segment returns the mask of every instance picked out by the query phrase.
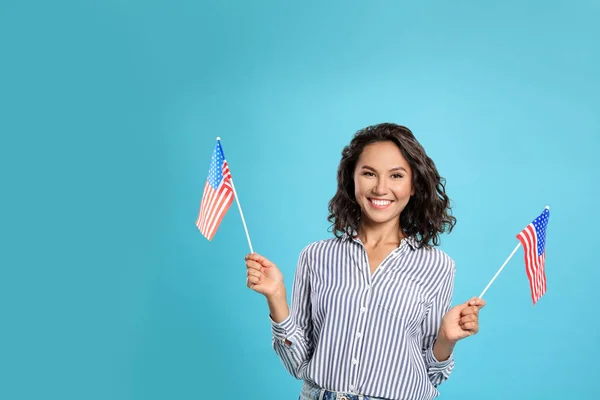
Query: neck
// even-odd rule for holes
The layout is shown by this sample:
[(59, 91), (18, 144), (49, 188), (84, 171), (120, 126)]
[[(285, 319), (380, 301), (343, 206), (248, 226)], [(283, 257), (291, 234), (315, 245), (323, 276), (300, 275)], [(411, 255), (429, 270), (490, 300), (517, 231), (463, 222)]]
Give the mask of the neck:
[(373, 224), (366, 221), (361, 223), (358, 232), (359, 237), (364, 245), (374, 246), (388, 244), (392, 244), (399, 245), (400, 241), (406, 236), (402, 230), (398, 221), (390, 221), (384, 224), (379, 223)]

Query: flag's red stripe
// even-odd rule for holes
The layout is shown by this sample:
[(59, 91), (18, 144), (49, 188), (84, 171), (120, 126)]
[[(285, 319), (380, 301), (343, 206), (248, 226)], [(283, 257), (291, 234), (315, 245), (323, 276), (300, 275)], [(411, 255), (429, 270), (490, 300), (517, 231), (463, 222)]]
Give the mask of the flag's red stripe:
[[(223, 203), (227, 201), (226, 197), (228, 193), (232, 191), (230, 184), (231, 177), (229, 176), (221, 182), (221, 186), (218, 192), (213, 195), (213, 201), (210, 206), (210, 215), (207, 215), (203, 225), (202, 230), (207, 238), (212, 237), (216, 231), (219, 224), (222, 219), (221, 211)], [(228, 205), (225, 211), (226, 212), (228, 208)]]
[[(217, 189), (220, 195), (221, 190), (225, 187), (230, 185), (231, 175), (229, 172), (228, 165), (225, 159), (222, 168), (222, 173), (223, 177), (219, 188)], [(217, 193), (213, 193), (212, 200), (214, 200), (207, 205), (207, 209), (211, 210), (215, 210), (218, 206), (213, 202), (217, 197)], [(206, 229), (211, 219), (208, 215), (205, 219), (205, 224), (204, 229)]]
[(530, 286), (532, 293), (532, 297), (534, 304), (536, 303), (538, 298), (537, 293), (537, 262), (536, 233), (533, 225), (529, 224), (527, 231), (528, 243), (528, 262), (530, 278)]
[(203, 235), (210, 241), (216, 232), (223, 218), (233, 201), (234, 194), (231, 182), (231, 174), (227, 162), (224, 160), (222, 168), (222, 179), (218, 189), (214, 190), (207, 180), (205, 187), (200, 206), (200, 210), (196, 221), (196, 225)]
[(537, 288), (538, 290), (537, 295), (537, 299), (538, 299), (545, 293), (546, 287), (546, 280), (544, 268), (545, 257), (545, 253), (541, 255), (543, 256), (538, 257), (538, 267), (537, 271), (538, 277), (538, 283)]
[(227, 161), (224, 161), (223, 167), (222, 169), (223, 175), (223, 179), (225, 180), (229, 180), (231, 177), (230, 170), (229, 170)]
[(538, 241), (536, 236), (536, 240), (532, 249), (532, 264), (534, 275), (535, 290), (534, 292), (535, 302), (537, 302), (541, 296), (541, 276), (542, 278), (541, 271), (541, 260), (538, 255), (538, 251), (537, 249)]
[(202, 231), (206, 230), (208, 221), (211, 217), (211, 215), (214, 209), (214, 205), (216, 200), (217, 200), (219, 193), (219, 192), (211, 187), (208, 195), (206, 204), (205, 205), (206, 208), (202, 223), (201, 228)]
[(203, 205), (205, 201), (204, 199), (206, 198), (210, 186), (208, 182), (208, 180), (205, 184), (204, 191), (202, 196), (202, 200), (200, 204), (200, 209), (197, 220), (196, 225), (199, 226), (201, 220), (205, 209)]
[(210, 236), (210, 232), (214, 229), (214, 222), (219, 219), (220, 215), (220, 211), (222, 208), (223, 204), (227, 201), (227, 197), (230, 191), (228, 187), (223, 185), (217, 194), (215, 203), (211, 207), (211, 211), (209, 216), (206, 221), (204, 228), (207, 233), (207, 237)]
[(227, 179), (223, 179), (221, 183), (220, 187), (217, 193), (213, 194), (213, 202), (208, 206), (211, 211), (211, 215), (207, 216), (203, 229), (208, 232), (210, 231), (211, 224), (213, 220), (218, 219), (218, 215), (215, 215), (221, 204), (220, 204), (223, 199), (223, 193), (231, 190), (230, 183), (230, 175)]
[(225, 181), (222, 181), (221, 185), (218, 191), (213, 190), (210, 197), (210, 200), (207, 207), (207, 212), (204, 219), (203, 224), (203, 231), (208, 232), (210, 224), (214, 217), (215, 210), (218, 209), (219, 205), (225, 185), (224, 186)]
[(218, 229), (218, 228), (224, 216), (231, 205), (233, 201), (233, 194), (230, 190), (222, 203), (221, 207), (216, 214), (217, 218), (214, 221), (211, 227), (208, 232), (208, 237), (210, 241)]
[(203, 205), (202, 216), (200, 222), (199, 227), (202, 232), (204, 232), (204, 228), (206, 223), (206, 220), (210, 211), (209, 203), (211, 205), (215, 192), (214, 190), (211, 186), (204, 201)]
[[(543, 268), (544, 264), (544, 253), (542, 256), (538, 256), (537, 246), (536, 246), (534, 255), (535, 259), (535, 263), (536, 285), (536, 303), (542, 295), (544, 291), (544, 286), (545, 276)], [(536, 241), (536, 244), (539, 245), (539, 241)]]
[(530, 224), (528, 228), (529, 233), (531, 236), (531, 240), (529, 244), (528, 260), (532, 276), (531, 285), (532, 290), (533, 302), (536, 303), (539, 297), (538, 295), (539, 291), (538, 287), (539, 283), (538, 264), (537, 249), (536, 242), (537, 244), (537, 239), (534, 227)]
[(206, 232), (207, 228), (208, 222), (211, 218), (212, 212), (213, 214), (214, 204), (218, 197), (219, 193), (215, 190), (211, 186), (207, 196), (206, 202), (204, 206), (205, 207), (200, 227), (201, 232)]
[(540, 257), (537, 256), (537, 248), (536, 250), (535, 258), (535, 262), (536, 288), (536, 303), (538, 299), (539, 299), (542, 288), (542, 273), (541, 268)]
[(231, 193), (224, 192), (225, 197), (221, 198), (217, 204), (216, 208), (211, 216), (211, 220), (207, 225), (206, 231), (206, 235), (209, 240), (211, 240), (215, 233), (226, 212), (231, 204), (232, 197)]
[(530, 285), (531, 294), (533, 303), (535, 304), (534, 286), (534, 273), (531, 262), (532, 246), (534, 238), (535, 233), (532, 228), (533, 228), (530, 223), (528, 226), (521, 231), (517, 237), (521, 243), (524, 249), (524, 256), (526, 268), (526, 271)]
[(211, 187), (207, 180), (205, 184), (204, 190), (201, 201), (199, 214), (196, 223), (196, 225), (199, 229), (203, 218), (203, 217), (206, 211), (205, 203), (208, 192)]
[(213, 191), (211, 199), (210, 206), (208, 209), (202, 225), (202, 230), (206, 237), (208, 236), (209, 230), (209, 226), (214, 216), (216, 207), (219, 201), (222, 194), (221, 192)]
[(533, 224), (529, 224), (525, 229), (516, 236), (524, 247), (524, 255), (527, 275), (530, 282), (530, 286), (532, 298), (534, 304), (539, 300), (546, 291), (546, 279), (544, 267), (545, 263), (545, 253), (538, 257), (537, 250), (538, 239), (536, 236), (536, 232)]

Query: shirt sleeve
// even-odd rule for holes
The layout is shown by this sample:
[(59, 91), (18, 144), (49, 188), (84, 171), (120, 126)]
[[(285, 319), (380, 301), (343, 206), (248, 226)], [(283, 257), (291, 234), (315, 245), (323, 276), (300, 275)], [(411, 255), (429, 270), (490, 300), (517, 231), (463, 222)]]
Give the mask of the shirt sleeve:
[(269, 317), (271, 321), (273, 338), (272, 343), (275, 351), (282, 361), (288, 372), (297, 379), (304, 379), (305, 371), (313, 352), (311, 308), (310, 299), (311, 290), (310, 286), (307, 247), (300, 254), (294, 280), (292, 292), (292, 300), (290, 313), (284, 321), (277, 323)]
[(450, 260), (449, 271), (445, 272), (440, 287), (433, 300), (431, 308), (426, 316), (422, 325), (423, 339), (423, 344), (422, 348), (423, 356), (430, 381), (436, 387), (447, 379), (454, 368), (454, 362), (453, 353), (446, 361), (438, 361), (435, 357), (433, 351), (433, 346), (437, 337), (443, 316), (449, 310), (451, 302), (454, 283), (455, 269), (455, 265), (454, 261)]

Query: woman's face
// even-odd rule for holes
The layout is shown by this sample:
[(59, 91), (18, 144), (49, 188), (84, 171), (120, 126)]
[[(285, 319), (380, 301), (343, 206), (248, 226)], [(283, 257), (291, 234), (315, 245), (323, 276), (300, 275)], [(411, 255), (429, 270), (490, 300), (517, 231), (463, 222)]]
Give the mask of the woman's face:
[(412, 170), (409, 164), (403, 156), (399, 148), (392, 141), (382, 141), (366, 145), (358, 159), (354, 173), (355, 197), (361, 209), (361, 219), (371, 223), (386, 223), (393, 220), (398, 221), (401, 213), (414, 193), (412, 182)]

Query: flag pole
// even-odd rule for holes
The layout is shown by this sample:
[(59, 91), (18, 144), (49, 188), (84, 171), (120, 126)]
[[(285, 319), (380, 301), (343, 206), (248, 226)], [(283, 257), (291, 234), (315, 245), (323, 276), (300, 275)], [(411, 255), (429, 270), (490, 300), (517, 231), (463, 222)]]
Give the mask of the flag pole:
[(497, 272), (492, 279), (485, 288), (479, 297), (479, 298), (483, 298), (483, 296), (494, 281), (508, 262), (516, 252), (521, 245), (520, 241), (507, 259)]
[(231, 180), (232, 189), (233, 189), (236, 200), (240, 213), (245, 231), (251, 253), (254, 253), (250, 238), (248, 232), (246, 224), (244, 217), (236, 191), (233, 182), (233, 180)]
[[(233, 180), (234, 179), (230, 178), (231, 185), (233, 190), (237, 205), (240, 213), (244, 228), (251, 253), (254, 253), (250, 238), (248, 232), (246, 224), (243, 213), (241, 207), (234, 184), (233, 185)], [(219, 142), (221, 141), (220, 137), (217, 137), (217, 141)], [(231, 172), (231, 168), (229, 168), (230, 170)]]

